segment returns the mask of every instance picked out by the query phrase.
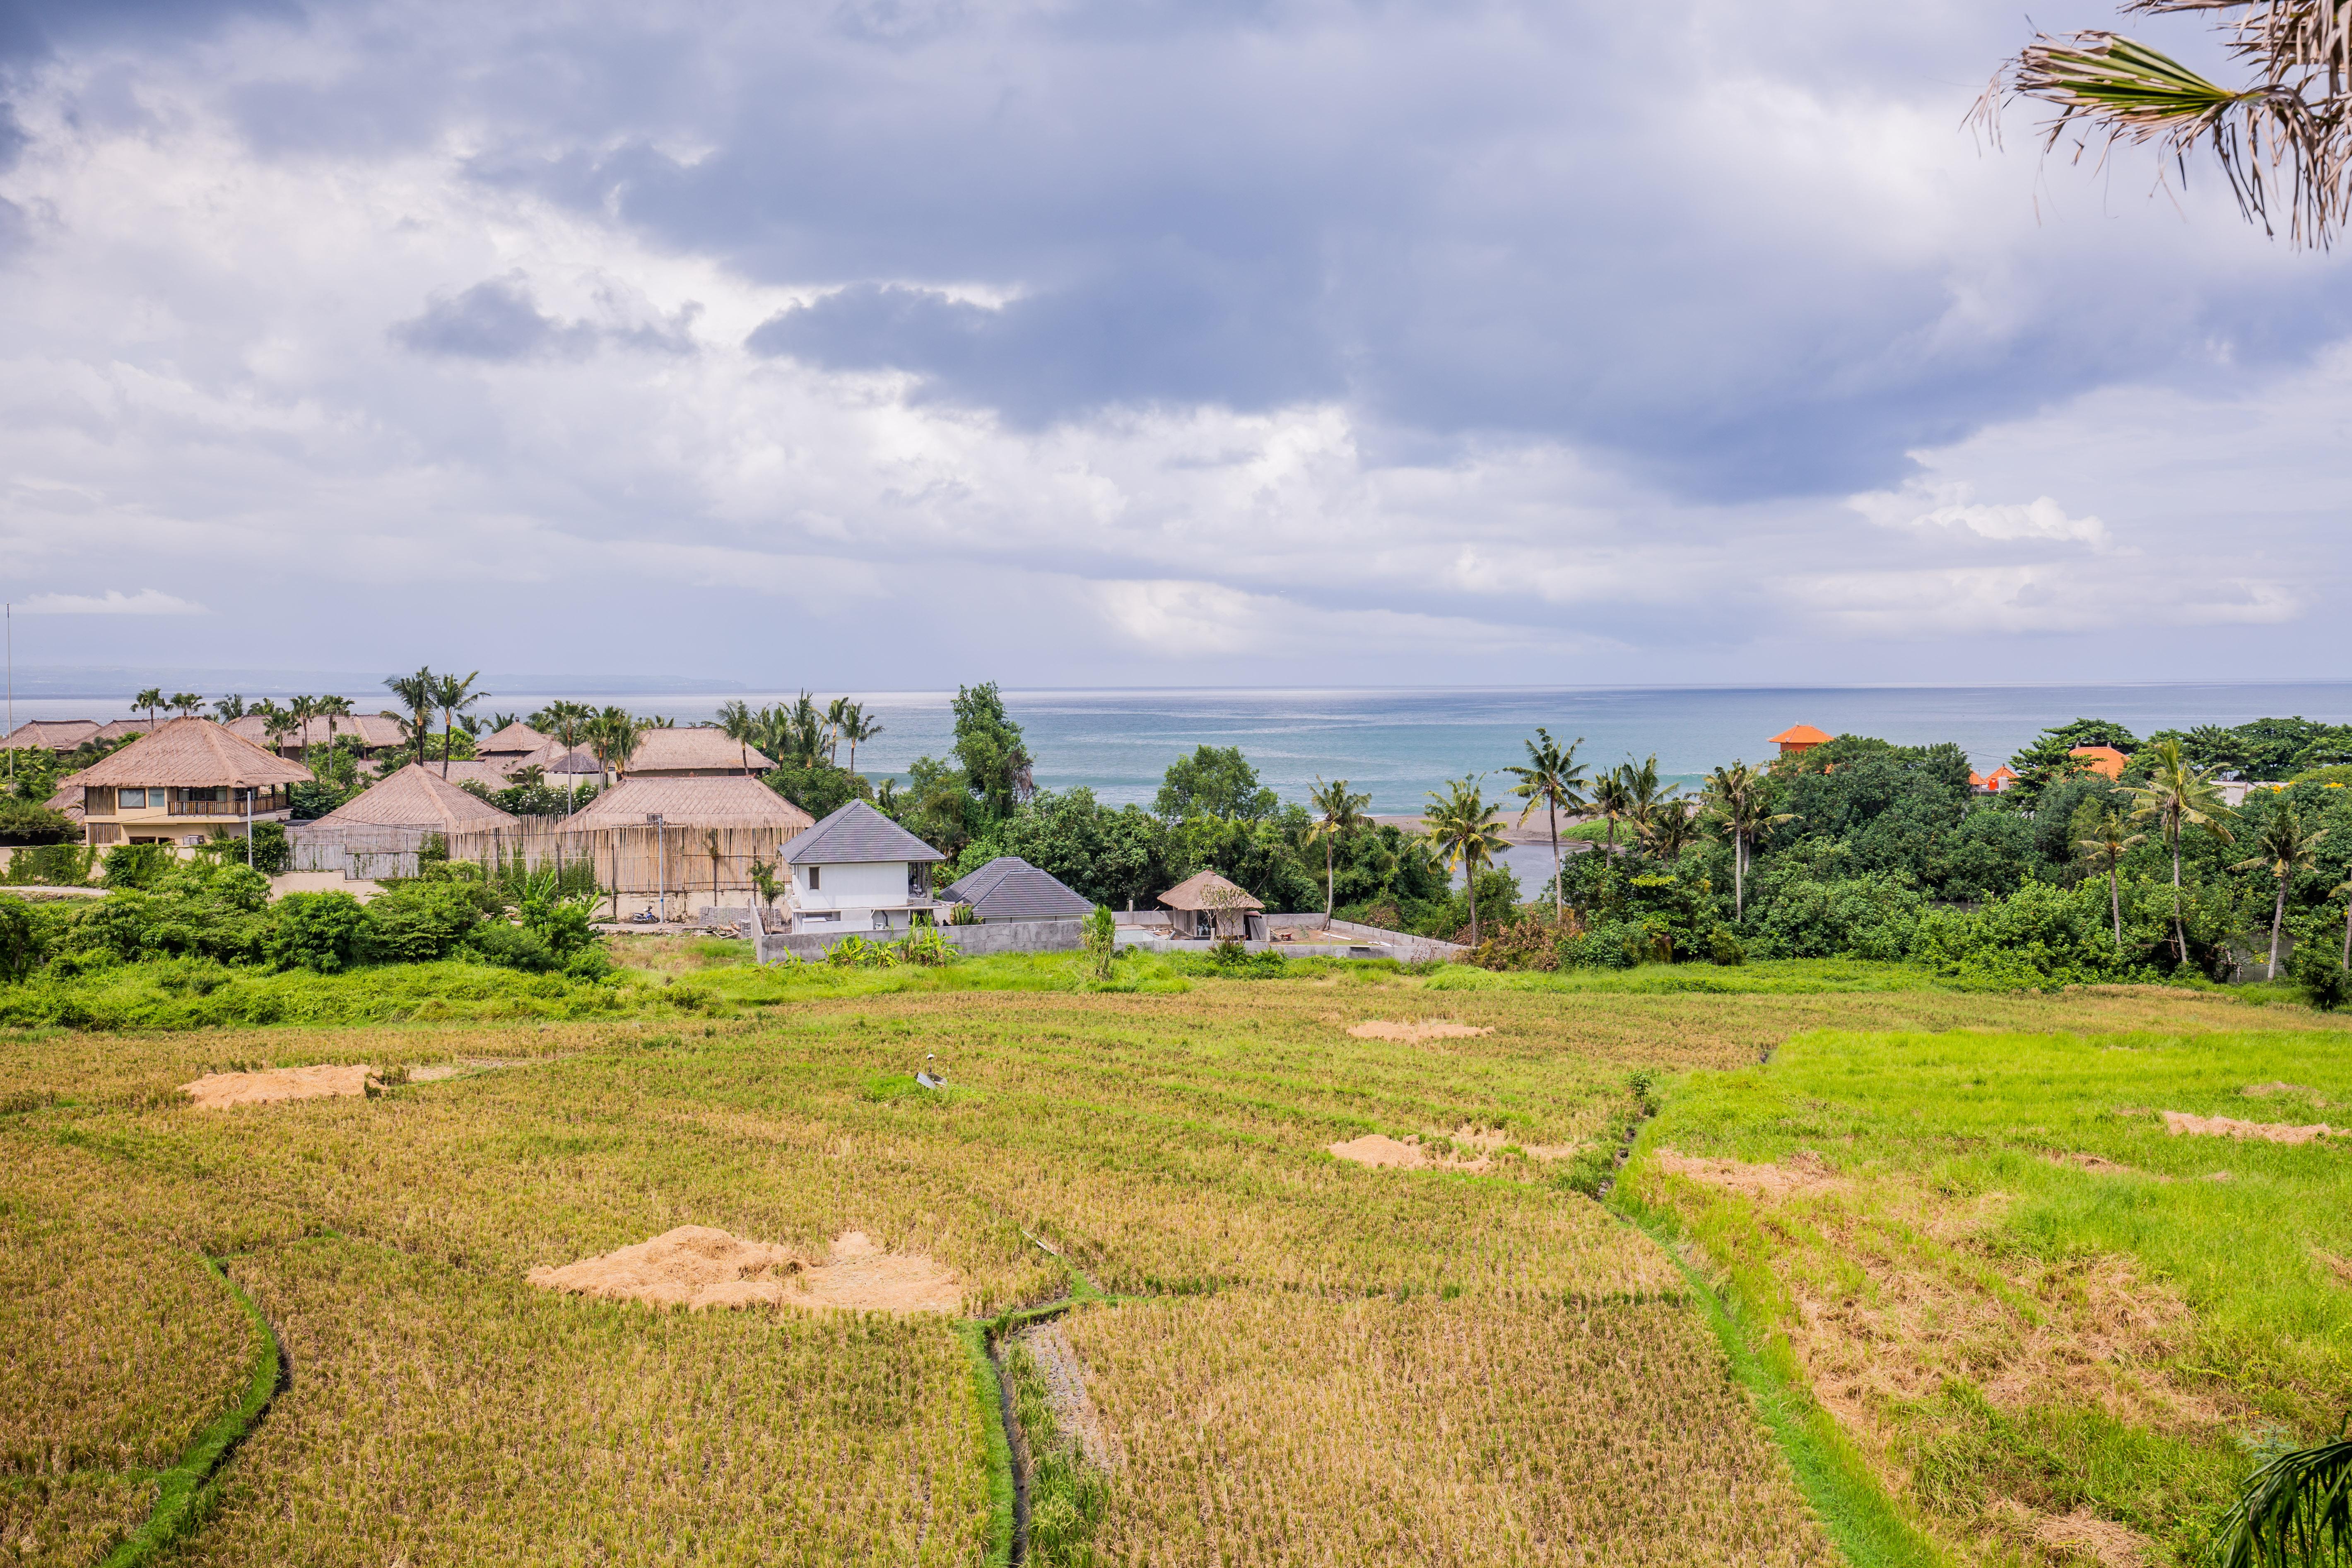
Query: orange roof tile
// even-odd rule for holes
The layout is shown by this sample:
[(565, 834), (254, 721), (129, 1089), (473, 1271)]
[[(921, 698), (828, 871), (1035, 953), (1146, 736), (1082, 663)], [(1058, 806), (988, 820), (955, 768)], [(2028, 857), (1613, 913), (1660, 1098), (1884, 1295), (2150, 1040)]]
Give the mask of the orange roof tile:
[(1799, 724), (1769, 740), (1767, 743), (1811, 745), (1829, 742), (1833, 737), (1808, 724)]

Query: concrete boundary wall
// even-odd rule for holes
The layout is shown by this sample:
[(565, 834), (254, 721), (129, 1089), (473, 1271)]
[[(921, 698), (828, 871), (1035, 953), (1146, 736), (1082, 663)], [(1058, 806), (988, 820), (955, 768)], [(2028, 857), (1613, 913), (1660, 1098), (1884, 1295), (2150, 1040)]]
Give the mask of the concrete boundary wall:
[[(967, 957), (1009, 952), (1045, 952), (1077, 951), (1083, 947), (1083, 922), (1077, 919), (990, 922), (975, 925), (941, 925), (935, 928), (948, 944)], [(762, 933), (754, 939), (757, 963), (767, 963), (787, 957), (801, 961), (822, 961), (832, 947), (851, 934), (874, 940), (898, 940), (905, 932), (812, 931), (797, 933)]]

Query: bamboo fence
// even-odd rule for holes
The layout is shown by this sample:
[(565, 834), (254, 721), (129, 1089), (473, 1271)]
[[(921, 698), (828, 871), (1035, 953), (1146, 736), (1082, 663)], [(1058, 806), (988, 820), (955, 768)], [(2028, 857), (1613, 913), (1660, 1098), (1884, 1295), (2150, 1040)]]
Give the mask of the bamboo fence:
[(709, 828), (674, 824), (563, 830), (556, 818), (522, 818), (516, 825), (449, 834), (418, 827), (292, 823), (288, 831), (297, 871), (339, 873), (350, 880), (416, 876), (421, 855), (480, 864), (488, 870), (520, 861), (530, 870), (593, 863), (599, 889), (625, 894), (723, 894), (751, 890), (751, 867), (759, 862), (774, 863), (780, 846), (793, 835), (787, 826)]

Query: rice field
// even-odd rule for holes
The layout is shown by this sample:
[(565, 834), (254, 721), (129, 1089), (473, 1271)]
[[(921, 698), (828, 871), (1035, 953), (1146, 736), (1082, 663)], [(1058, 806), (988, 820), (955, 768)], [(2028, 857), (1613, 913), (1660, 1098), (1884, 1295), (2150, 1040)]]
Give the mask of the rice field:
[(2168, 1131), (2165, 1111), (2284, 1128), (2352, 1121), (2352, 1058), (2341, 1032), (1807, 1033), (1762, 1066), (1674, 1080), (1623, 1178), (1623, 1202), (1667, 1220), (1727, 1271), (1735, 1292), (1785, 1344), (1791, 1367), (1927, 1534), (1965, 1557), (2193, 1563), (2207, 1548), (2220, 1505), (2262, 1452), (2332, 1435), (2352, 1401), (2352, 1150), (2341, 1137), (2291, 1143)]
[[(1099, 1505), (1070, 1562), (1833, 1562), (1836, 1552), (1657, 1242), (1574, 1188), (1569, 1161), (1511, 1152), (1612, 1149), (1653, 1083), (1741, 1068), (1807, 1030), (2191, 1032), (2245, 1021), (2243, 1006), (2185, 992), (1997, 997), (1889, 987), (1718, 994), (1562, 993), (1356, 969), (1279, 981), (1192, 980), (1181, 993), (1085, 992), (998, 965), (963, 989), (953, 968), (891, 984), (740, 974), (722, 952), (675, 960), (677, 979), (728, 1004), (627, 1017), (0, 1037), (0, 1563), (92, 1563), (147, 1515), (162, 1471), (236, 1395), (255, 1348), (244, 1311), (203, 1264), (215, 1258), (278, 1335), (288, 1375), (171, 1560), (340, 1563), (622, 1561), (982, 1563), (991, 1545), (991, 1423), (954, 1325), (945, 1317), (663, 1310), (534, 1289), (524, 1276), (698, 1225), (816, 1255), (848, 1230), (955, 1269), (971, 1317), (1061, 1296), (1076, 1275), (1124, 1300), (1075, 1312), (1063, 1326), (1124, 1462), (1077, 1488)], [(200, 1111), (175, 1090), (207, 1071), (367, 1062), (383, 1093)], [(1325, 1151), (1367, 1132), (1440, 1140), (1467, 1131), (1506, 1145), (1478, 1172), (1362, 1168)], [(1441, 1019), (1490, 1032), (1413, 1042), (1354, 1037), (1350, 1025)], [(916, 1089), (927, 1063), (952, 1087)]]

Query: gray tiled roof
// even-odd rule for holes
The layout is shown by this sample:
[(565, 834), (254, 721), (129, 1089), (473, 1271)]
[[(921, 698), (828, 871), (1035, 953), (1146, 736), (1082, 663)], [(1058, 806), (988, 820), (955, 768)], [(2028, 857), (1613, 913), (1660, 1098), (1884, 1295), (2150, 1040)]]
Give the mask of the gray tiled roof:
[(1047, 873), (1015, 857), (998, 857), (961, 879), (941, 895), (946, 900), (971, 904), (982, 921), (1023, 919), (1064, 919), (1085, 916), (1092, 911), (1092, 903)]
[(839, 864), (888, 862), (940, 862), (947, 858), (897, 825), (870, 804), (854, 799), (787, 842), (780, 852), (785, 864)]

